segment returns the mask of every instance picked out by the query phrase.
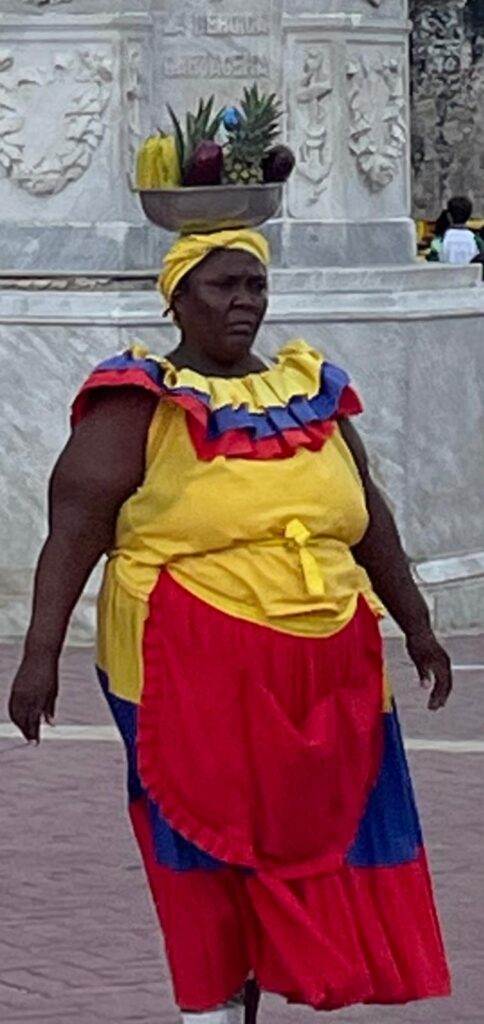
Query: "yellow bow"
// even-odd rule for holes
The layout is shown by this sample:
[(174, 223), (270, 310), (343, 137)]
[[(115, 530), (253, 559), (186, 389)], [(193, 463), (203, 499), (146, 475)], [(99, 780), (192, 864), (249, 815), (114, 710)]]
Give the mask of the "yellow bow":
[(309, 594), (316, 597), (324, 595), (325, 591), (324, 581), (317, 561), (313, 554), (308, 550), (307, 545), (311, 538), (310, 532), (304, 524), (295, 517), (287, 525), (285, 531), (285, 537), (292, 545), (298, 549), (301, 566), (306, 586)]

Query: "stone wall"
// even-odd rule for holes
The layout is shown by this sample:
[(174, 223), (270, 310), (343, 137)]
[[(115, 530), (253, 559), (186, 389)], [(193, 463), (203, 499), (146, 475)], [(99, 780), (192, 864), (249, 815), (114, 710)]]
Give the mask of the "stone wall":
[(410, 7), (413, 29), (411, 48), (413, 207), (415, 217), (436, 217), (450, 195), (466, 193), (474, 199), (476, 215), (484, 215), (484, 0), (412, 0)]

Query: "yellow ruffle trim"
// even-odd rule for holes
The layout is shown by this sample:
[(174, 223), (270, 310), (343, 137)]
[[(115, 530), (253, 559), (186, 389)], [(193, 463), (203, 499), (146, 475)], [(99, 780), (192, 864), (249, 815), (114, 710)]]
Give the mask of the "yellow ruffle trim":
[(187, 368), (178, 369), (166, 358), (152, 354), (143, 345), (132, 346), (131, 352), (135, 358), (149, 358), (159, 363), (165, 371), (164, 386), (171, 390), (187, 388), (200, 392), (209, 397), (210, 408), (214, 411), (226, 406), (237, 408), (243, 406), (252, 412), (260, 412), (272, 407), (284, 407), (296, 396), (314, 398), (321, 388), (321, 369), (325, 360), (322, 354), (312, 348), (301, 338), (289, 342), (280, 350), (274, 364), (265, 371), (252, 373), (239, 378), (207, 377)]

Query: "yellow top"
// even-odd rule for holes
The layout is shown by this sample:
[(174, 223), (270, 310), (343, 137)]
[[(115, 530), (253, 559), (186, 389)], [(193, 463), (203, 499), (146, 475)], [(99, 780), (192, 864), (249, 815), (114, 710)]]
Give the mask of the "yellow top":
[[(149, 431), (144, 483), (120, 510), (114, 547), (107, 564), (99, 604), (99, 662), (108, 674), (114, 694), (138, 701), (142, 684), (142, 633), (150, 594), (163, 567), (188, 591), (228, 614), (296, 635), (328, 636), (344, 627), (352, 619), (359, 595), (364, 593), (377, 614), (382, 612), (363, 569), (357, 565), (350, 550), (363, 536), (368, 524), (363, 488), (353, 458), (337, 426), (318, 452), (300, 447), (292, 457), (269, 460), (218, 456), (209, 460), (199, 459), (188, 428), (186, 411), (170, 401), (159, 402)], [(195, 389), (209, 395), (210, 409), (231, 408), (284, 408), (293, 396), (318, 394), (324, 358), (300, 341), (283, 349), (275, 366), (266, 372), (235, 379), (204, 378), (188, 370), (179, 371), (162, 359), (167, 389)]]

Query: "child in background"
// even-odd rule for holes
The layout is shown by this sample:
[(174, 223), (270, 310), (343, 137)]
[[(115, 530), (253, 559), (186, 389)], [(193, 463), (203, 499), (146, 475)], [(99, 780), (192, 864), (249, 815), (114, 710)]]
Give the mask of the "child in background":
[(479, 248), (474, 234), (466, 225), (472, 214), (472, 204), (467, 197), (458, 196), (450, 199), (447, 208), (450, 222), (450, 226), (445, 232), (439, 257), (441, 262), (456, 265), (470, 263), (479, 253)]

